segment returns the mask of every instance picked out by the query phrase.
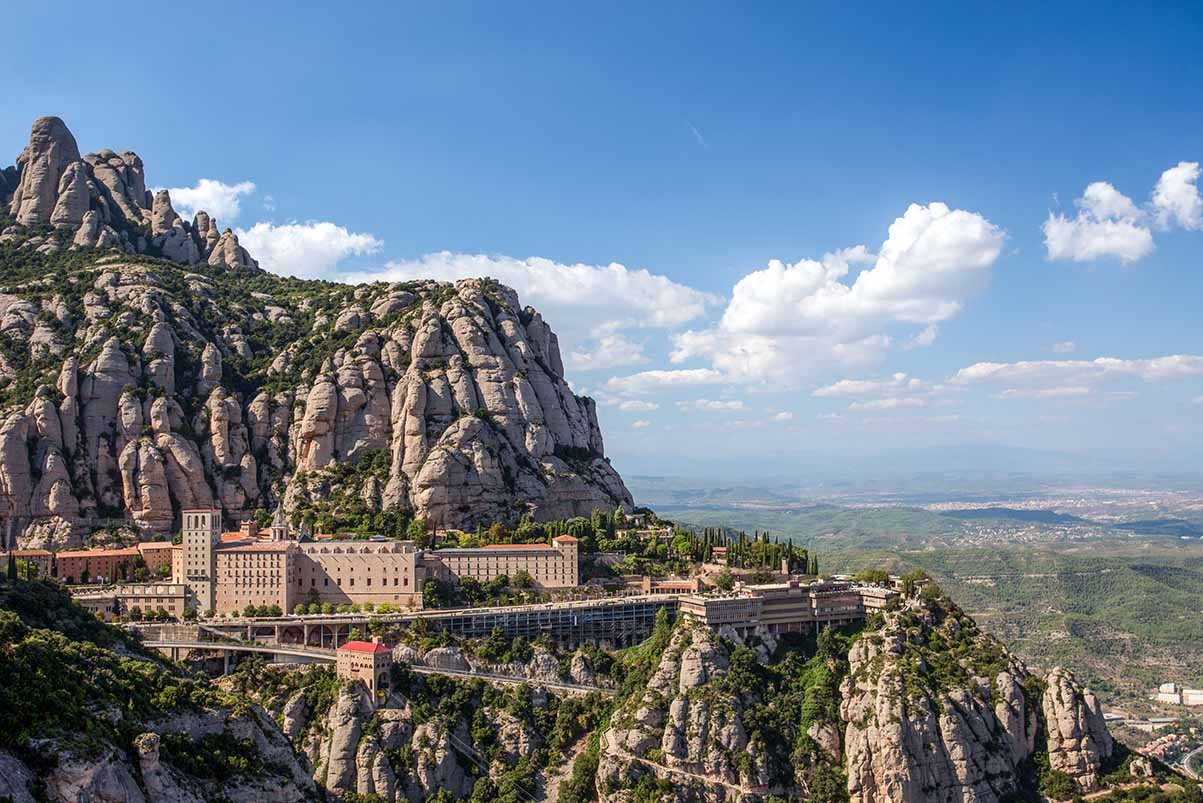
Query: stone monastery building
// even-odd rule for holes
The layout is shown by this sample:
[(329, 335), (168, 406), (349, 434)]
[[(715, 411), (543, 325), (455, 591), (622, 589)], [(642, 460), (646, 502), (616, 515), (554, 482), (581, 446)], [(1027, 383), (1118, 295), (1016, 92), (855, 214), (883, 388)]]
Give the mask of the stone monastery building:
[(258, 532), (250, 521), (238, 532), (222, 532), (221, 510), (187, 510), (183, 512), (182, 543), (176, 546), (172, 557), (173, 581), (186, 584), (199, 610), (220, 613), (240, 611), (249, 604), (257, 607), (277, 605), (286, 613), (299, 604), (387, 603), (404, 608), (421, 608), (423, 584), (430, 578), (453, 584), (468, 576), (483, 581), (525, 570), (539, 589), (574, 587), (579, 584), (578, 541), (570, 536), (557, 536), (550, 545), (498, 545), (469, 549), (420, 550), (407, 541), (326, 540), (301, 542), (292, 537), (283, 512), (278, 510), (270, 527)]

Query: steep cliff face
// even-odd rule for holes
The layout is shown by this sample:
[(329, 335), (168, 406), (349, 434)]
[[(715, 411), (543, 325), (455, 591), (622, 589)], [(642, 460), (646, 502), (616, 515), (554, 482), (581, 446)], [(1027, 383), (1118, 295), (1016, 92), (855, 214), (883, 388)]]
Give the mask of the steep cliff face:
[(778, 796), (859, 803), (974, 802), (1033, 799), (1058, 776), (1082, 793), (1098, 790), (1105, 770), (1116, 763), (1097, 700), (1062, 669), (1037, 677), (947, 600), (913, 601), (851, 638), (825, 632), (806, 661), (790, 650), (766, 657), (773, 644), (744, 644), (732, 634), (718, 634), (684, 621), (656, 651), (661, 658), (647, 683), (617, 708), (610, 728), (602, 737), (597, 787), (605, 800), (645, 799), (648, 793), (679, 801), (725, 801)]
[[(566, 383), (556, 336), (535, 310), (522, 306), (515, 292), (488, 279), (353, 286), (287, 279), (265, 273), (202, 211), (191, 225), (180, 221), (164, 192), (149, 198), (137, 155), (104, 152), (79, 159), (74, 140), (58, 118), (42, 118), (19, 161), (10, 208), (12, 222), (0, 239), (0, 402), (0, 487), (19, 526), (23, 546), (69, 546), (94, 525), (124, 522), (146, 532), (168, 532), (183, 508), (218, 505), (234, 520), (256, 508), (321, 508), (336, 517), (343, 508), (411, 512), (444, 527), (468, 527), (529, 514), (546, 520), (631, 505), (631, 496), (606, 459), (593, 401), (573, 394)], [(80, 244), (73, 230), (81, 203), (115, 232), (113, 242)], [(76, 193), (72, 173), (90, 189)]]
[(860, 637), (849, 653), (850, 670), (841, 688), (848, 787), (851, 801), (960, 800), (995, 801), (1033, 782), (1032, 775), (1044, 767), (1066, 773), (1082, 791), (1094, 791), (1113, 749), (1096, 698), (1076, 684), (1071, 674), (1058, 668), (1044, 678), (1031, 674), (1021, 662), (955, 607), (940, 602), (912, 606), (887, 615), (882, 629)]

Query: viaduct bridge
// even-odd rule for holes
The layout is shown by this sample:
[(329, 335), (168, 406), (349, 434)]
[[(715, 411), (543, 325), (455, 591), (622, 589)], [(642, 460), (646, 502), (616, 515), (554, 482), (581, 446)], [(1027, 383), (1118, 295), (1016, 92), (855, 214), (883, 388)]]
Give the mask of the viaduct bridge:
[[(199, 624), (201, 631), (211, 637), (284, 646), (333, 650), (348, 640), (353, 629), (366, 633), (369, 622), (404, 627), (419, 621), (432, 630), (443, 630), (465, 638), (482, 638), (499, 629), (508, 637), (522, 636), (531, 639), (544, 635), (569, 648), (588, 643), (619, 648), (637, 644), (651, 634), (658, 611), (664, 609), (672, 620), (677, 612), (677, 596), (663, 594), (502, 607), (427, 610), (388, 614), (361, 613), (204, 620)], [(131, 625), (131, 629), (142, 632), (148, 645), (158, 631), (171, 627), (160, 625)]]

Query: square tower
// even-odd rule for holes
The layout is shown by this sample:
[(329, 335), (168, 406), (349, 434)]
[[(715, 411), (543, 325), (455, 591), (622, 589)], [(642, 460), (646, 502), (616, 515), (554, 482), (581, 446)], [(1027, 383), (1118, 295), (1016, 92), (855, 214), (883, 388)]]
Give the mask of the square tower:
[(222, 512), (218, 508), (182, 511), (183, 577), (174, 580), (187, 584), (197, 606), (202, 612), (213, 609), (215, 604), (216, 554), (222, 531)]
[(363, 682), (369, 691), (374, 702), (382, 702), (389, 688), (392, 659), (391, 652), (381, 641), (380, 637), (374, 637), (371, 642), (357, 641), (348, 641), (336, 650), (336, 672), (339, 678), (352, 681), (359, 680)]
[(580, 586), (579, 559), (579, 540), (571, 535), (561, 535), (552, 538), (552, 546), (561, 554), (562, 568), (562, 575), (566, 581), (565, 586)]

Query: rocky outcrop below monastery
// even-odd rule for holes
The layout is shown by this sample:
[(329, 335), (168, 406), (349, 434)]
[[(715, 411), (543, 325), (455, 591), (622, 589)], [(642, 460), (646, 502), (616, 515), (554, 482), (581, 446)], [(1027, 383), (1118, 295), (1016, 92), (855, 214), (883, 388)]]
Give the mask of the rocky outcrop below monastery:
[[(531, 680), (530, 684), (493, 686), (478, 680), (416, 675), (400, 669), (394, 689), (374, 703), (361, 683), (340, 683), (327, 667), (307, 670), (245, 667), (227, 683), (266, 707), (304, 762), (316, 784), (333, 798), (373, 794), (386, 803), (427, 800), (443, 789), (444, 799), (494, 799), (502, 788), (520, 789), (520, 799), (546, 799), (545, 778), (570, 769), (571, 752), (603, 714), (609, 700), (598, 694), (570, 697), (540, 688), (539, 682), (566, 680), (558, 656), (537, 647), (529, 661), (484, 665), (457, 647), (437, 647), (421, 651), (398, 645), (393, 656), (400, 668), (411, 662), (460, 671), (477, 669)], [(571, 680), (588, 680), (593, 670), (585, 653), (579, 651), (563, 662), (572, 665)]]
[[(53, 759), (51, 770), (39, 772), (41, 762), (28, 762), (0, 749), (0, 800), (6, 796), (15, 803), (34, 803), (39, 800), (104, 803), (198, 803), (218, 799), (233, 803), (257, 801), (272, 803), (298, 803), (319, 798), (316, 785), (278, 728), (260, 711), (254, 709), (237, 715), (225, 710), (211, 710), (157, 722), (133, 738), (131, 753), (111, 744), (85, 751), (51, 740), (38, 743), (37, 749)], [(197, 771), (197, 765), (204, 765), (203, 752), (218, 743), (232, 745), (249, 759), (247, 773), (212, 778), (208, 771)], [(188, 752), (170, 752), (163, 745), (168, 739)], [(35, 798), (34, 789), (43, 796)]]
[(764, 636), (742, 639), (685, 622), (678, 625), (663, 648), (646, 686), (622, 703), (602, 739), (597, 784), (604, 800), (625, 801), (657, 794), (661, 800), (727, 801), (773, 797), (879, 803), (922, 801), (957, 803), (1034, 799), (1055, 775), (1083, 794), (1098, 790), (1105, 771), (1118, 763), (1097, 699), (1060, 667), (1043, 676), (1035, 674), (947, 600), (911, 601), (853, 638), (825, 633), (809, 661), (788, 655), (765, 661)]
[[(564, 518), (631, 505), (631, 496), (606, 459), (593, 400), (575, 395), (567, 385), (557, 337), (536, 310), (523, 306), (514, 291), (488, 279), (351, 286), (283, 278), (260, 271), (228, 230), (222, 234), (203, 211), (190, 223), (180, 220), (165, 192), (149, 195), (138, 156), (103, 151), (80, 158), (72, 135), (58, 118), (40, 118), (16, 168), (4, 172), (10, 222), (0, 239), (0, 424), (0, 493), (8, 502), (25, 547), (70, 547), (96, 525), (122, 523), (147, 534), (172, 531), (181, 509), (217, 505), (233, 520), (282, 502), (289, 511), (318, 506), (336, 518), (342, 509), (403, 511), (444, 527), (473, 527), (495, 521)], [(102, 222), (103, 241), (80, 242), (89, 220)]]

